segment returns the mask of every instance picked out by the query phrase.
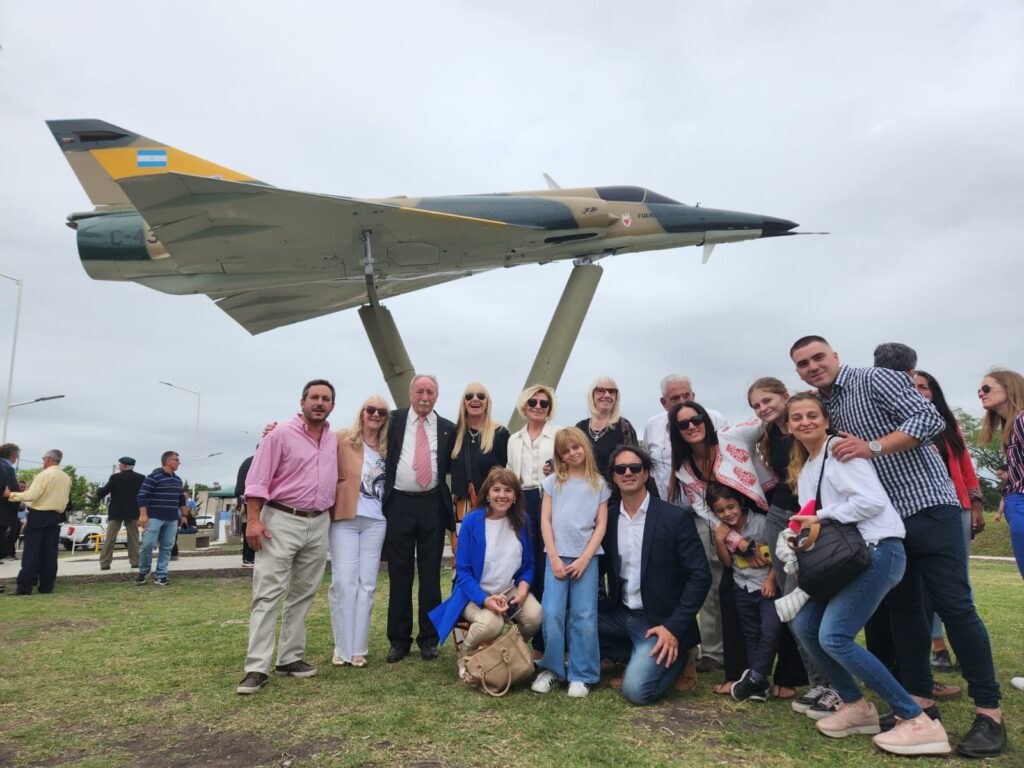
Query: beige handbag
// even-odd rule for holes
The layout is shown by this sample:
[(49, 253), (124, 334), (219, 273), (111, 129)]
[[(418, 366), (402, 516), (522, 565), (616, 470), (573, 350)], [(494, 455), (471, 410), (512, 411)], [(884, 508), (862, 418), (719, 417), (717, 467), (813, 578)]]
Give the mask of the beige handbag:
[(513, 685), (527, 679), (533, 674), (534, 666), (531, 651), (521, 636), (518, 626), (512, 625), (504, 635), (490, 645), (478, 650), (465, 660), (465, 670), (480, 682), (481, 687), (491, 696), (498, 697), (505, 695)]

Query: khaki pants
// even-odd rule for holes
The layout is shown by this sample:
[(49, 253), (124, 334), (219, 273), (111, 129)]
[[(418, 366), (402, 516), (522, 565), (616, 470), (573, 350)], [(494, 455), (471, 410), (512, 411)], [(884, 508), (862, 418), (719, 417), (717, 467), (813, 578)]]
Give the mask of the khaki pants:
[[(504, 619), (499, 615), (470, 601), (463, 612), (463, 617), (471, 623), (461, 648), (462, 655), (474, 652), (482, 643), (497, 639), (502, 633), (504, 626)], [(540, 628), (542, 620), (542, 608), (532, 594), (528, 594), (517, 616), (517, 620), (522, 638), (528, 642)]]
[(138, 568), (139, 558), (140, 532), (139, 534), (138, 520), (125, 520), (108, 518), (106, 532), (99, 559), (100, 567), (105, 570), (110, 567), (113, 557), (113, 552), (119, 530), (124, 524), (127, 535), (127, 548), (130, 564), (132, 569)]
[(329, 545), (330, 514), (324, 513), (312, 518), (305, 518), (265, 506), (261, 512), (261, 521), (272, 537), (263, 539), (253, 572), (253, 593), (245, 671), (269, 674), (273, 655), (278, 604), (284, 598), (277, 658), (278, 667), (303, 659), (305, 647), (305, 619), (312, 601), (322, 582)]
[(724, 653), (719, 592), (724, 568), (718, 558), (714, 543), (714, 531), (704, 519), (695, 515), (694, 521), (708, 560), (712, 583), (699, 615), (701, 642), (701, 656), (712, 658), (720, 663), (724, 663)]

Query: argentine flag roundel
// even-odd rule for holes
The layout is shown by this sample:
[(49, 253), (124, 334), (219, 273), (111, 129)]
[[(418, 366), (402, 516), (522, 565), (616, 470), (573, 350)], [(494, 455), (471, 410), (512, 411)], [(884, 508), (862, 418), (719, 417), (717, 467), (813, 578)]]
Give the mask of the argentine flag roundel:
[(137, 167), (142, 168), (146, 168), (167, 167), (167, 149), (139, 149), (137, 152)]

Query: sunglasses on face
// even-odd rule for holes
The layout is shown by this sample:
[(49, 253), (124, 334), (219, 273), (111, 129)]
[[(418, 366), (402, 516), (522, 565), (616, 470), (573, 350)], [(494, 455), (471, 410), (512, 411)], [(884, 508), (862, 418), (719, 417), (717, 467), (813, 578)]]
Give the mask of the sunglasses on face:
[(634, 475), (638, 475), (643, 469), (643, 465), (639, 463), (630, 463), (626, 464), (619, 464), (613, 465), (613, 471), (618, 475), (625, 475), (627, 471)]
[(594, 387), (593, 393), (596, 395), (603, 395), (608, 394), (614, 396), (618, 394), (618, 388), (602, 387)]
[(992, 390), (992, 386), (985, 384), (980, 387), (978, 391), (978, 395), (985, 394), (989, 394)]
[(377, 415), (381, 417), (386, 417), (388, 414), (388, 409), (371, 406), (365, 406), (364, 409), (367, 415), (372, 416)]
[(698, 426), (705, 422), (705, 416), (697, 414), (690, 418), (678, 420), (676, 422), (676, 428), (680, 431), (685, 431), (689, 429), (691, 425)]
[(547, 410), (550, 405), (550, 401), (546, 400), (540, 400), (535, 398), (531, 398), (527, 400), (528, 407), (533, 408), (538, 407), (543, 410)]
[(467, 392), (464, 396), (465, 402), (471, 402), (475, 398), (482, 402), (486, 401), (487, 397), (487, 393), (479, 392), (474, 393), (472, 392)]

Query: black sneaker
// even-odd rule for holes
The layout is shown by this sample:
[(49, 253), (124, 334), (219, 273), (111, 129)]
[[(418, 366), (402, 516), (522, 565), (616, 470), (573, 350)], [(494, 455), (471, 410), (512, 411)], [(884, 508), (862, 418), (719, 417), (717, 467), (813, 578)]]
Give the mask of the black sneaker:
[(794, 699), (791, 703), (791, 708), (796, 712), (803, 714), (807, 709), (816, 704), (822, 695), (828, 690), (827, 686), (815, 685), (804, 694)]
[(946, 672), (952, 671), (956, 668), (951, 659), (948, 650), (942, 650), (933, 653), (931, 659), (931, 665), (934, 670)]
[[(879, 724), (881, 732), (885, 732), (894, 728), (897, 722), (897, 717), (894, 711), (890, 711), (879, 716)], [(927, 716), (933, 720), (942, 720), (937, 705), (934, 704), (928, 707), (924, 707), (923, 711)]]
[(243, 695), (253, 694), (257, 692), (268, 682), (269, 675), (257, 672), (248, 672), (236, 688), (236, 694)]
[(134, 585), (139, 586), (144, 585), (147, 579), (147, 575), (137, 574), (134, 580)]
[(809, 718), (817, 721), (825, 718), (836, 712), (843, 703), (841, 698), (837, 692), (832, 688), (828, 688), (814, 705), (807, 708), (804, 713)]
[(283, 676), (293, 676), (299, 678), (307, 678), (317, 675), (317, 669), (302, 660), (298, 660), (285, 665), (278, 665), (274, 668), (277, 674)]
[(767, 678), (757, 682), (752, 679), (751, 670), (747, 669), (743, 673), (738, 681), (732, 685), (731, 694), (732, 698), (738, 701), (743, 701), (748, 700), (765, 702), (770, 696), (770, 684)]
[(957, 750), (963, 756), (974, 758), (992, 757), (1000, 754), (1006, 749), (1007, 739), (1004, 721), (997, 723), (993, 718), (977, 712), (974, 721), (969, 731), (958, 743)]
[(169, 586), (169, 581), (168, 577), (154, 577), (154, 584), (158, 586)]

